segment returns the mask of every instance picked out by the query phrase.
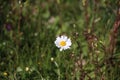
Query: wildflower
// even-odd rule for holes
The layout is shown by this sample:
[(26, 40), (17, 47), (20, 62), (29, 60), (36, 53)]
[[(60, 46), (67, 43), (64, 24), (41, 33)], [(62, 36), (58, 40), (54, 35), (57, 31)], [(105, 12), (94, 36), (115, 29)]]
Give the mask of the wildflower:
[(6, 25), (6, 29), (7, 31), (11, 31), (12, 29), (12, 24), (11, 23), (7, 23)]
[(51, 57), (51, 61), (54, 61), (54, 59), (55, 58)]
[(29, 67), (26, 67), (25, 70), (28, 71), (29, 71)]
[(3, 75), (6, 76), (9, 74), (6, 72), (4, 72)]
[(57, 47), (60, 48), (60, 51), (64, 50), (69, 49), (72, 43), (71, 42), (70, 38), (68, 38), (68, 37), (64, 35), (62, 36), (57, 37), (55, 42), (54, 42)]

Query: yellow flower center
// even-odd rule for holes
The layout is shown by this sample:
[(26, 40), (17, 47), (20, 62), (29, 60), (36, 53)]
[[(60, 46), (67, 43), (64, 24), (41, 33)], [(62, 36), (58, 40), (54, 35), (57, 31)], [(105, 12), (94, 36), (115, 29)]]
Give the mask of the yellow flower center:
[(65, 46), (66, 44), (66, 42), (65, 41), (61, 41), (60, 44), (60, 46)]

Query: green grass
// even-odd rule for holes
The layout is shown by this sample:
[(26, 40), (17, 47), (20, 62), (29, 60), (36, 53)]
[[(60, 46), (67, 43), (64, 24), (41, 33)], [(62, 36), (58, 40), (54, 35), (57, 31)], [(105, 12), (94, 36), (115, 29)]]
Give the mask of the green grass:
[[(119, 32), (118, 32), (117, 36), (113, 38), (113, 42), (116, 40), (116, 44), (114, 43), (110, 43), (110, 37), (116, 33), (111, 34), (111, 30), (113, 29), (117, 14), (116, 15), (117, 7), (119, 0), (91, 0), (34, 0), (18, 0), (20, 1), (15, 0), (11, 1), (12, 0), (2, 0), (0, 3), (0, 61), (0, 80), (120, 80), (120, 52), (120, 44), (119, 46), (120, 41)], [(63, 51), (59, 51), (59, 50), (54, 43), (56, 37), (61, 35), (65, 35), (71, 38), (72, 44), (71, 48)], [(114, 51), (111, 51), (110, 45), (112, 45)]]

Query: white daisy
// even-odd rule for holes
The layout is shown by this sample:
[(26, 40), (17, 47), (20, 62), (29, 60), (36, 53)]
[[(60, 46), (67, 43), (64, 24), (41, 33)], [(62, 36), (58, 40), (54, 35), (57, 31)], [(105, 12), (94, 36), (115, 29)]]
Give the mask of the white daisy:
[(64, 36), (59, 36), (57, 37), (55, 42), (54, 42), (57, 47), (60, 48), (60, 51), (64, 50), (69, 49), (72, 43), (71, 42), (70, 38), (66, 37), (68, 36), (62, 35)]

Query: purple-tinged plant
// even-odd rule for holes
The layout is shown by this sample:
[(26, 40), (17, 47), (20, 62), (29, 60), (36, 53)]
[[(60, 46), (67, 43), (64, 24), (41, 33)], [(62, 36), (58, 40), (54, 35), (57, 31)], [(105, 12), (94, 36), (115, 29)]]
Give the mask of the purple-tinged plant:
[(7, 31), (11, 31), (12, 29), (12, 24), (11, 23), (7, 23), (5, 26), (5, 27)]

